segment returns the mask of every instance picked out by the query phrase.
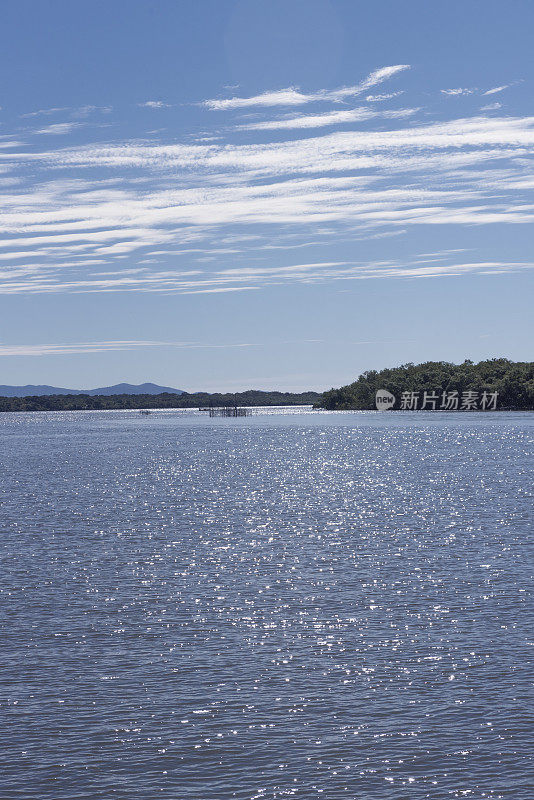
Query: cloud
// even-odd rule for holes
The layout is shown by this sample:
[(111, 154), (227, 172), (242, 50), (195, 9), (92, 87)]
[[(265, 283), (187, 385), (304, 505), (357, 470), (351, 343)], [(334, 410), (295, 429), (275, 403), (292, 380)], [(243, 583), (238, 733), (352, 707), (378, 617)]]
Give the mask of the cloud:
[(181, 349), (212, 349), (245, 348), (259, 346), (252, 343), (213, 343), (191, 342), (127, 340), (123, 341), (116, 341), (91, 342), (68, 344), (58, 344), (16, 345), (0, 344), (0, 356), (37, 356), (83, 354), (133, 350), (141, 348), (158, 348), (167, 347)]
[(72, 109), (72, 116), (79, 118), (85, 118), (89, 116), (94, 113), (101, 113), (106, 114), (111, 113), (113, 107), (109, 106), (84, 105), (77, 108)]
[(254, 107), (291, 106), (303, 105), (311, 102), (324, 101), (340, 101), (346, 98), (360, 94), (372, 87), (381, 83), (398, 73), (411, 67), (405, 64), (384, 67), (376, 70), (356, 86), (342, 88), (334, 90), (323, 90), (310, 94), (303, 94), (295, 86), (280, 90), (267, 92), (251, 97), (236, 97), (225, 99), (209, 99), (202, 102), (203, 106), (213, 110), (230, 110)]
[(501, 108), (502, 108), (502, 104), (498, 102), (494, 102), (481, 107), (480, 111), (486, 111), (497, 110)]
[(293, 282), (314, 283), (327, 281), (396, 278), (412, 278), (454, 276), (470, 273), (490, 274), (494, 273), (513, 272), (525, 269), (534, 269), (534, 262), (508, 262), (504, 261), (490, 262), (456, 262), (452, 256), (446, 256), (425, 259), (417, 258), (403, 262), (385, 261), (348, 265), (343, 262), (320, 263), (257, 269), (225, 270), (224, 274), (241, 280), (252, 281), (257, 280), (277, 283), (281, 280)]
[(379, 84), (389, 79), (399, 72), (410, 69), (410, 65), (404, 64), (399, 65), (389, 66), (375, 70), (357, 87), (362, 91), (371, 87)]
[(56, 113), (70, 111), (69, 107), (54, 107), (52, 108), (44, 109), (40, 109), (35, 111), (26, 113), (21, 115), (21, 118), (29, 118), (39, 116), (52, 115)]
[[(379, 265), (316, 265), (314, 247), (341, 239), (352, 242), (397, 236), (420, 226), (467, 226), (524, 224), (534, 222), (533, 187), (534, 117), (483, 115), (438, 121), (410, 122), (414, 109), (337, 108), (316, 114), (294, 113), (280, 119), (249, 122), (246, 142), (234, 126), (222, 140), (122, 140), (65, 146), (49, 140), (40, 149), (20, 146), (0, 150), (0, 165), (11, 184), (0, 187), (0, 284), (2, 293), (159, 292), (182, 294), (215, 294), (256, 290), (268, 285), (406, 275), (399, 264)], [(411, 277), (424, 277), (420, 263), (403, 265)], [(301, 248), (303, 265), (287, 265), (296, 248)], [(365, 120), (365, 129), (345, 130), (341, 124)], [(269, 136), (269, 130), (292, 130), (290, 137)], [(265, 262), (275, 251), (280, 260), (265, 271)], [(444, 264), (425, 264), (428, 276)], [(499, 264), (499, 271), (521, 268)], [(401, 114), (408, 122), (391, 121)]]
[[(177, 182), (187, 177), (190, 187), (188, 195), (178, 195), (184, 200), (202, 194), (201, 183), (205, 183), (207, 174), (212, 174), (213, 188), (218, 182), (236, 185), (237, 179), (248, 180), (264, 175), (277, 175), (388, 167), (403, 171), (425, 166), (424, 161), (443, 159), (451, 166), (465, 158), (467, 162), (474, 163), (497, 157), (491, 148), (503, 148), (502, 157), (510, 157), (512, 149), (531, 148), (534, 143), (534, 117), (488, 117), (480, 116), (387, 130), (343, 131), (289, 141), (259, 144), (157, 144), (140, 142), (84, 146), (40, 153), (20, 152), (4, 156), (12, 162), (41, 162), (46, 169), (76, 170), (93, 168), (119, 170), (126, 168), (171, 175), (180, 170)], [(401, 162), (396, 161), (402, 154), (409, 159)]]
[(461, 96), (472, 95), (477, 91), (475, 89), (467, 88), (454, 88), (452, 89), (440, 89), (441, 93), (448, 96)]
[(57, 135), (62, 135), (67, 134), (71, 132), (77, 128), (81, 127), (81, 123), (73, 122), (63, 122), (49, 125), (34, 132), (38, 134)]
[(107, 106), (83, 105), (79, 107), (54, 107), (46, 109), (41, 109), (20, 115), (23, 118), (29, 118), (41, 116), (49, 116), (58, 113), (62, 113), (69, 112), (74, 118), (85, 118), (91, 114), (96, 112), (103, 113), (110, 113), (113, 107)]
[[(246, 276), (248, 280), (256, 278), (263, 275), (278, 275), (282, 274), (289, 275), (299, 275), (313, 271), (329, 269), (333, 267), (342, 267), (346, 266), (347, 262), (337, 262), (320, 262), (300, 264), (280, 267), (262, 267), (250, 269), (250, 267), (238, 268), (232, 268), (221, 270), (218, 274), (229, 276)], [(318, 274), (324, 274), (323, 272)]]
[(484, 92), (483, 91), (483, 95), (491, 95), (502, 92), (503, 91), (511, 86), (511, 84), (506, 84), (508, 85), (504, 85), (492, 88)]
[(185, 289), (178, 293), (188, 295), (199, 294), (203, 294), (222, 293), (227, 292), (246, 291), (253, 290), (259, 288), (254, 286), (240, 286), (236, 287), (225, 287), (209, 288), (189, 289)]
[(138, 104), (139, 107), (143, 107), (147, 108), (156, 109), (168, 108), (172, 106), (169, 104), (159, 100), (149, 100)]
[(467, 96), (475, 94), (481, 94), (484, 96), (492, 95), (503, 91), (514, 84), (507, 84), (505, 85), (498, 86), (482, 92), (476, 88), (464, 88), (440, 89), (441, 93), (450, 96)]
[[(40, 294), (64, 292), (74, 293), (132, 291), (161, 292), (182, 295), (199, 295), (256, 290), (270, 286), (283, 286), (291, 284), (313, 284), (329, 282), (380, 279), (407, 279), (461, 276), (467, 274), (500, 274), (534, 269), (534, 262), (490, 261), (456, 261), (454, 251), (433, 257), (417, 257), (410, 260), (388, 260), (350, 264), (346, 262), (323, 262), (266, 267), (250, 266), (222, 269), (210, 275), (184, 280), (167, 272), (149, 274), (139, 277), (114, 275), (102, 280), (78, 280), (67, 282), (50, 279), (44, 280), (30, 274), (26, 279), (0, 284), (0, 294)], [(142, 343), (106, 342), (84, 345), (90, 349), (79, 350), (79, 345), (68, 345), (66, 352), (99, 352), (106, 349), (129, 349), (133, 346), (208, 346), (197, 343), (147, 342)], [(4, 352), (3, 355), (30, 354), (17, 352)]]
[(267, 92), (252, 97), (244, 98), (235, 97), (221, 100), (213, 99), (203, 101), (202, 105), (213, 110), (239, 109), (257, 106), (262, 107), (267, 107), (285, 105), (301, 105), (312, 101), (312, 96), (303, 94), (296, 89), (291, 87), (286, 89)]
[(307, 128), (315, 128), (362, 121), (378, 117), (394, 119), (408, 117), (414, 114), (419, 109), (407, 109), (376, 111), (364, 107), (354, 108), (355, 109), (334, 111), (310, 115), (302, 115), (295, 117), (245, 124), (237, 127), (242, 130), (277, 130)]
[(404, 94), (404, 91), (396, 91), (396, 92), (374, 95), (369, 95), (364, 99), (368, 102), (381, 102)]

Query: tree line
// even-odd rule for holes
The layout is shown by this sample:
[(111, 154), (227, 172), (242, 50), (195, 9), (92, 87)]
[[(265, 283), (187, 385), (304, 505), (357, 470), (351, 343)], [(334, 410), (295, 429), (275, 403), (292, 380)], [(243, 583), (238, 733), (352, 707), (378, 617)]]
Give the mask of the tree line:
[(398, 399), (394, 408), (399, 409), (399, 400), (404, 392), (414, 393), (434, 392), (438, 394), (456, 392), (460, 397), (465, 393), (498, 393), (498, 410), (534, 410), (534, 362), (513, 362), (504, 358), (494, 358), (477, 363), (467, 360), (458, 365), (443, 361), (431, 361), (419, 364), (408, 363), (394, 368), (364, 372), (355, 382), (337, 389), (332, 389), (322, 394), (314, 406), (332, 410), (367, 410), (376, 408), (375, 399), (377, 390), (385, 389)]
[(286, 392), (249, 390), (241, 393), (184, 393), (179, 395), (170, 393), (133, 395), (56, 395), (21, 397), (0, 397), (0, 412), (19, 411), (108, 410), (133, 409), (197, 408), (202, 407), (252, 406), (314, 405), (321, 395), (316, 392), (290, 393)]

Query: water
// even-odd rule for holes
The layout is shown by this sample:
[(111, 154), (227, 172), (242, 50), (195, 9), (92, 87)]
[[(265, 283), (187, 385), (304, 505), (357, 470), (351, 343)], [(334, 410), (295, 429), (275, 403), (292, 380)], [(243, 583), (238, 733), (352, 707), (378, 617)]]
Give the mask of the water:
[(331, 413), (267, 413), (236, 420), (172, 411), (143, 416), (133, 412), (0, 414), (1, 516), (1, 660), (0, 797), (4, 800), (153, 800), (273, 800), (280, 797), (308, 800), (415, 800), (448, 798), (530, 800), (533, 796), (532, 662), (534, 653), (533, 548), (530, 532), (533, 414)]

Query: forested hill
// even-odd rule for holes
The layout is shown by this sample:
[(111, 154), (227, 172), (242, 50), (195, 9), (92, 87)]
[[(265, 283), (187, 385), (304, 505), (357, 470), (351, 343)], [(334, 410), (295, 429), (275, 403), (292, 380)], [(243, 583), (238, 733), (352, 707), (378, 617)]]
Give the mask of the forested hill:
[[(446, 393), (445, 406), (449, 397), (459, 397), (458, 408), (462, 407), (462, 398), (468, 397), (467, 392), (476, 394), (479, 403), (485, 391), (488, 398), (490, 394), (497, 392), (497, 409), (522, 410), (534, 410), (534, 362), (513, 362), (507, 359), (490, 359), (476, 364), (467, 360), (459, 365), (446, 362), (428, 362), (416, 365), (410, 363), (395, 368), (364, 372), (354, 383), (324, 392), (315, 406), (333, 410), (353, 409), (357, 410), (376, 409), (375, 399), (377, 390), (383, 389), (395, 396), (396, 401), (393, 408), (398, 409), (408, 404), (402, 400), (404, 393), (415, 393), (419, 401), (417, 408), (422, 408), (424, 392), (437, 394), (436, 409), (441, 407), (443, 393)], [(432, 404), (428, 403), (426, 407), (432, 408)]]
[(106, 396), (74, 395), (59, 395), (16, 397), (0, 397), (0, 411), (92, 410), (178, 408), (194, 408), (211, 406), (220, 407), (237, 405), (241, 406), (314, 405), (321, 396), (316, 392), (293, 393), (250, 390), (235, 394), (183, 393), (178, 395), (173, 393), (149, 394), (127, 394)]

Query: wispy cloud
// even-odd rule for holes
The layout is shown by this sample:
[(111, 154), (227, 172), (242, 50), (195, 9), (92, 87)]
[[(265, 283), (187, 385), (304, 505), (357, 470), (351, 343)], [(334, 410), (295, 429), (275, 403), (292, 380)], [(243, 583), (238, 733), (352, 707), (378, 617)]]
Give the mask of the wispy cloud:
[(511, 86), (511, 84), (507, 84), (499, 86), (490, 89), (483, 92), (484, 95), (491, 95), (502, 92), (503, 91)]
[(85, 354), (120, 351), (128, 351), (143, 348), (209, 349), (225, 349), (254, 347), (259, 345), (252, 343), (214, 343), (163, 341), (120, 340), (116, 341), (90, 342), (67, 344), (0, 344), (0, 356), (39, 356)]
[(369, 95), (364, 98), (368, 102), (380, 102), (388, 100), (399, 96), (405, 93), (402, 91), (395, 91), (397, 92), (388, 93), (373, 95)]
[(485, 90), (486, 91), (476, 88), (462, 88), (462, 87), (447, 89), (442, 89), (440, 90), (442, 94), (453, 97), (458, 96), (466, 96), (478, 94), (479, 95), (486, 96), (496, 94), (502, 92), (514, 84), (510, 83)]
[(505, 262), (501, 261), (459, 262), (450, 255), (445, 255), (432, 258), (416, 258), (404, 262), (392, 261), (384, 261), (349, 265), (339, 262), (295, 265), (288, 267), (279, 267), (255, 269), (227, 269), (221, 274), (230, 275), (235, 279), (251, 281), (255, 279), (268, 282), (290, 281), (294, 282), (313, 283), (337, 280), (353, 280), (395, 278), (420, 278), (454, 276), (469, 273), (478, 273), (485, 274), (511, 272), (527, 269), (534, 269), (534, 262)]
[(76, 122), (63, 122), (59, 123), (51, 124), (43, 128), (37, 130), (34, 132), (38, 134), (57, 135), (64, 135), (70, 133), (77, 128), (81, 127), (82, 123)]
[(251, 97), (242, 98), (236, 97), (225, 99), (211, 99), (203, 101), (201, 104), (213, 110), (240, 109), (251, 107), (264, 107), (301, 105), (312, 101), (313, 97), (302, 93), (296, 89), (291, 88), (267, 92)]
[(70, 110), (69, 107), (52, 107), (54, 108), (41, 109), (31, 112), (26, 113), (21, 115), (21, 118), (29, 118), (39, 116), (45, 116), (52, 115), (56, 113), (65, 112)]
[(170, 104), (164, 102), (160, 100), (149, 100), (138, 104), (138, 106), (153, 109), (160, 109), (167, 108), (171, 107)]
[(66, 113), (75, 118), (85, 118), (94, 113), (100, 113), (107, 114), (112, 112), (112, 106), (98, 106), (86, 104), (78, 107), (55, 107), (37, 110), (20, 115), (23, 118), (30, 118), (42, 116), (52, 116), (59, 113), (65, 114)]
[[(346, 262), (321, 262), (276, 266), (253, 266), (231, 267), (193, 278), (183, 279), (169, 271), (136, 276), (125, 276), (114, 274), (102, 279), (63, 281), (60, 276), (52, 276), (44, 279), (38, 275), (19, 276), (17, 280), (0, 283), (0, 294), (42, 294), (62, 292), (76, 293), (99, 292), (160, 292), (182, 295), (200, 295), (257, 290), (270, 286), (282, 286), (292, 284), (315, 284), (328, 282), (385, 279), (413, 279), (458, 276), (468, 274), (500, 274), (534, 269), (534, 262), (506, 261), (459, 261), (453, 251), (441, 255), (418, 257), (402, 261), (385, 260), (350, 264)], [(90, 344), (97, 352), (106, 349), (130, 349), (133, 343), (123, 342), (99, 343)], [(198, 343), (146, 342), (135, 346), (204, 346)]]
[(72, 109), (72, 116), (79, 118), (85, 118), (93, 114), (109, 114), (113, 110), (111, 106), (97, 106), (88, 104)]
[(388, 66), (376, 70), (373, 72), (363, 81), (357, 87), (360, 91), (364, 91), (389, 79), (400, 72), (410, 69), (410, 65), (404, 64)]
[(295, 106), (320, 101), (333, 101), (337, 102), (363, 93), (373, 86), (377, 85), (389, 79), (399, 72), (409, 69), (409, 65), (402, 64), (384, 67), (376, 70), (355, 86), (347, 87), (331, 90), (322, 90), (309, 94), (304, 94), (297, 88), (293, 87), (264, 93), (250, 97), (235, 97), (224, 99), (210, 99), (203, 101), (202, 105), (213, 110), (223, 110), (240, 109), (252, 107)]
[(449, 96), (462, 96), (471, 95), (475, 93), (477, 89), (469, 88), (464, 88), (458, 87), (460, 88), (442, 89), (440, 90), (442, 94)]
[(317, 114), (299, 116), (239, 125), (240, 130), (277, 130), (307, 128), (314, 128), (344, 124), (362, 121), (379, 117), (393, 119), (405, 118), (414, 114), (418, 109), (409, 108), (405, 109), (376, 111), (363, 107), (353, 109), (339, 110)]

